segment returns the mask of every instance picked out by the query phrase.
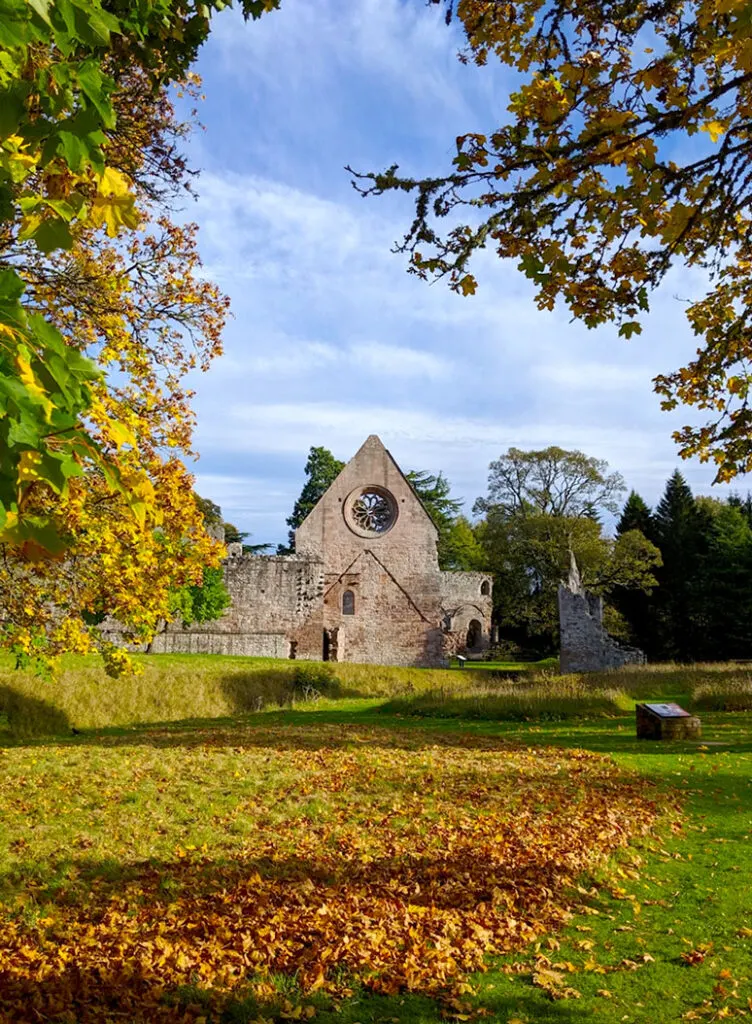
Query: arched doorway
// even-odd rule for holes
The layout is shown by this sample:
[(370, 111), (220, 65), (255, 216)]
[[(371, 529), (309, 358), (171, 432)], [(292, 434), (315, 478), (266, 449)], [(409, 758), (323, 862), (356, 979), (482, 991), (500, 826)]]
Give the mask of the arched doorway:
[(483, 630), (481, 622), (476, 619), (472, 619), (469, 624), (467, 633), (466, 644), (467, 648), (471, 650), (477, 649), (481, 646), (482, 640)]

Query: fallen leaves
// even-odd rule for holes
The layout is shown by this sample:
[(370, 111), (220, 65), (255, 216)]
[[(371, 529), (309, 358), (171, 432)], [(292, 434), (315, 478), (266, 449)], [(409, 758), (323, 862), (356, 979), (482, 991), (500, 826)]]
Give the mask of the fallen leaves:
[(702, 944), (699, 946), (689, 951), (680, 953), (680, 957), (683, 963), (688, 966), (695, 966), (703, 963), (707, 955), (712, 950), (712, 944)]
[[(530, 750), (479, 737), (311, 726), (306, 729), (250, 727), (227, 732), (224, 743), (242, 763), (241, 782), (228, 782), (222, 742), (180, 752), (184, 773), (207, 789), (215, 841), (201, 844), (167, 835), (169, 854), (161, 859), (146, 851), (163, 830), (158, 804), (140, 803), (140, 815), (154, 815), (150, 835), (132, 846), (113, 879), (111, 861), (76, 860), (77, 843), (65, 852), (70, 867), (66, 883), (58, 885), (42, 919), (18, 912), (39, 887), (25, 872), (23, 846), (14, 851), (21, 891), (0, 913), (0, 1014), (19, 1022), (68, 1017), (84, 1024), (118, 1013), (135, 1022), (191, 1021), (219, 1015), (234, 998), (269, 999), (270, 977), (294, 977), (304, 995), (323, 991), (334, 998), (347, 996), (354, 980), (384, 995), (408, 990), (440, 997), (455, 1020), (468, 1016), (466, 974), (483, 968), (486, 955), (520, 949), (570, 919), (578, 904), (577, 881), (616, 848), (650, 829), (660, 808), (648, 784), (618, 770), (610, 759), (582, 751)], [(122, 790), (140, 801), (142, 790), (169, 799), (164, 763), (151, 747), (121, 745), (107, 753), (122, 764)], [(60, 792), (50, 785), (28, 785), (30, 768), (25, 752), (18, 752), (19, 770), (5, 777), (3, 798), (43, 826), (46, 813), (67, 814)], [(571, 964), (552, 964), (540, 957), (532, 981), (553, 999), (580, 997), (567, 982)], [(103, 783), (96, 828), (115, 830), (125, 810), (118, 791)], [(264, 782), (218, 823), (213, 800), (256, 777)], [(295, 1002), (281, 1012), (284, 1019), (304, 1019), (309, 1011)], [(201, 992), (201, 1002), (187, 1003), (175, 995), (188, 986)], [(50, 870), (64, 876), (58, 851), (49, 851)]]
[(544, 989), (546, 993), (552, 1000), (561, 999), (578, 999), (582, 995), (579, 991), (567, 985), (564, 974), (544, 967), (539, 967), (533, 972), (532, 981), (534, 986)]

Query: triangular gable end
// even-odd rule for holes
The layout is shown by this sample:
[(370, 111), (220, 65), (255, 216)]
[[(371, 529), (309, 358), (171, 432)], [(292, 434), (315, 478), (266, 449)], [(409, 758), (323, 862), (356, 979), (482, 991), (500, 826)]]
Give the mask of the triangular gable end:
[[(423, 502), (388, 449), (384, 445), (378, 435), (373, 434), (368, 436), (356, 453), (347, 463), (302, 523), (298, 529), (302, 528), (317, 512), (326, 502), (329, 495), (336, 494), (341, 488), (344, 480), (353, 475), (353, 470), (357, 467), (358, 463), (375, 454), (386, 456), (394, 469), (407, 487), (425, 516), (428, 522), (438, 538), (438, 531)], [(371, 483), (379, 483), (364, 476), (361, 482), (366, 486)], [(347, 487), (351, 488), (356, 485), (353, 480)]]

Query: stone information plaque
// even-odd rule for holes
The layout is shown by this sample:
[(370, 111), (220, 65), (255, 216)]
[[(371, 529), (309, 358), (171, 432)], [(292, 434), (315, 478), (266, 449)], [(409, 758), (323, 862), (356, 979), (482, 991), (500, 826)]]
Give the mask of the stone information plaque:
[(636, 722), (637, 738), (665, 740), (686, 739), (699, 739), (701, 735), (701, 721), (674, 702), (659, 703), (636, 704)]

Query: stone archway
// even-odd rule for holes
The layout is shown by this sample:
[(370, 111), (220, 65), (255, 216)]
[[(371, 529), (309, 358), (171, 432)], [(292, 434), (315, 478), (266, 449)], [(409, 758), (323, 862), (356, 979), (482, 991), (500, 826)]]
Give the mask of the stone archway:
[(467, 650), (477, 650), (482, 646), (483, 632), (482, 623), (477, 619), (472, 619), (468, 626), (466, 641)]

